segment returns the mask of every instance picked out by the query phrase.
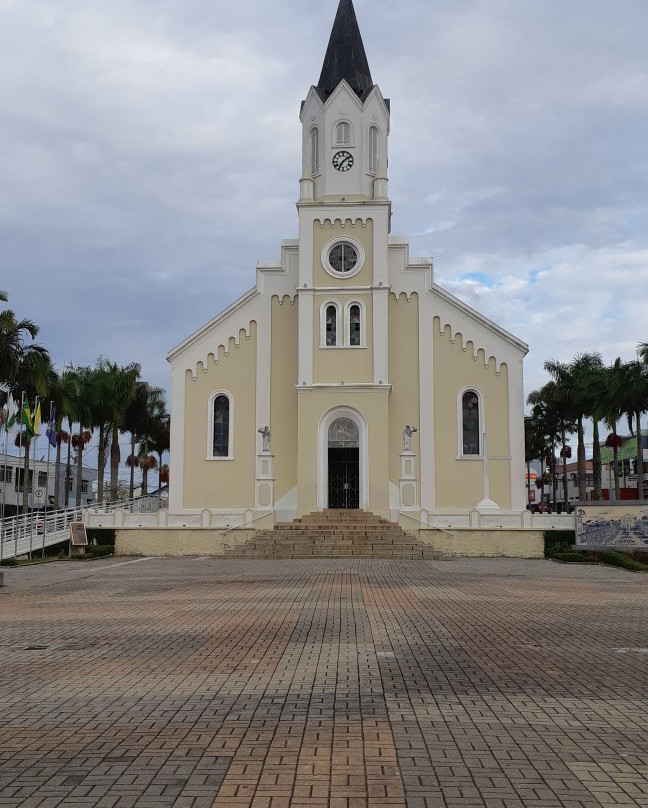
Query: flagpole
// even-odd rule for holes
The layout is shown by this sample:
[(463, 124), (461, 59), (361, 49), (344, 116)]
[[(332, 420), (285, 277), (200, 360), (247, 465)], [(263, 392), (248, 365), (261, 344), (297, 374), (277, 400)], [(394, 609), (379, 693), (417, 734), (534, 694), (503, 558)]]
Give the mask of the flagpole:
[(2, 504), (2, 526), (0, 536), (0, 564), (2, 563), (4, 554), (4, 545), (6, 528), (5, 524), (6, 510), (7, 468), (8, 470), (8, 443), (9, 427), (8, 422), (11, 415), (11, 407), (9, 403), (10, 394), (8, 394), (7, 403), (7, 418), (5, 422), (4, 455), (3, 495)]
[(50, 468), (51, 445), (50, 434), (49, 434), (52, 428), (53, 401), (51, 399), (50, 403), (50, 407), (48, 423), (48, 427), (46, 431), (46, 435), (48, 443), (45, 494), (45, 511), (43, 527), (42, 554), (44, 558), (45, 544), (45, 526), (47, 519), (47, 508), (49, 497), (48, 495), (50, 478), (49, 476)]
[[(33, 448), (32, 457), (32, 466), (31, 505), (29, 509), (30, 515), (30, 539), (29, 556), (31, 560), (32, 555), (34, 531), (34, 502), (35, 484), (34, 486), (36, 455), (36, 434), (34, 433), (31, 439)], [(39, 404), (39, 397), (36, 395), (32, 421), (32, 428), (34, 427)]]
[[(23, 416), (25, 393), (23, 390), (21, 393), (21, 402), (19, 428), (19, 442), (18, 447), (19, 449), (17, 475), (20, 480), (20, 471), (23, 470), (23, 489), (25, 484), (24, 475), (24, 471), (22, 468), (22, 448)], [(17, 518), (14, 528), (14, 558), (17, 558), (18, 521)], [(21, 493), (20, 485), (18, 487), (17, 494)], [(16, 510), (18, 514), (18, 507), (16, 504)]]

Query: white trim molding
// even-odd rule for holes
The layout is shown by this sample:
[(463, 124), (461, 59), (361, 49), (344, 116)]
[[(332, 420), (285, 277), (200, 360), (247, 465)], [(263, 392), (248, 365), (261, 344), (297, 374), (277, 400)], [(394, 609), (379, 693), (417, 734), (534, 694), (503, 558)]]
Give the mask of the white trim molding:
[[(367, 348), (366, 337), (366, 307), (363, 301), (359, 299), (351, 299), (346, 302), (344, 306), (343, 325), (344, 345), (348, 347), (359, 348)], [(350, 318), (352, 306), (358, 306), (360, 310), (360, 342), (356, 345), (351, 345), (351, 337)]]
[[(320, 305), (320, 348), (328, 348), (342, 346), (343, 338), (343, 334), (341, 312), (341, 307), (338, 300), (328, 299)], [(326, 339), (327, 336), (326, 329), (327, 309), (332, 305), (336, 311), (336, 319), (335, 344), (328, 345)]]
[[(365, 264), (366, 256), (364, 248), (359, 241), (345, 234), (344, 236), (334, 238), (323, 247), (321, 254), (321, 263), (326, 272), (333, 277), (346, 279), (354, 276), (358, 274)], [(342, 272), (335, 270), (330, 263), (329, 256), (332, 250), (338, 245), (345, 243), (350, 244), (356, 252), (357, 258), (356, 264), (350, 271)]]

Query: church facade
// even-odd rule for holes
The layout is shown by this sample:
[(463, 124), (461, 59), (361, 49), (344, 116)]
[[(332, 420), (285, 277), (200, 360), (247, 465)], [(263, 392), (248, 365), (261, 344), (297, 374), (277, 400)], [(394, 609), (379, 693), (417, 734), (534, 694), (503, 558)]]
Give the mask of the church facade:
[(523, 361), (526, 345), (435, 284), (431, 259), (410, 257), (407, 240), (390, 234), (391, 207), (387, 175), (390, 106), (371, 76), (351, 0), (340, 0), (319, 82), (310, 89), (301, 109), (302, 163), (298, 206), (299, 238), (282, 242), (280, 261), (258, 264), (256, 286), (171, 351), (172, 389), (170, 514), (207, 514), (210, 525), (282, 521), (325, 508), (362, 508), (410, 527), (438, 524), (470, 526), (470, 513), (520, 514), (524, 509)]

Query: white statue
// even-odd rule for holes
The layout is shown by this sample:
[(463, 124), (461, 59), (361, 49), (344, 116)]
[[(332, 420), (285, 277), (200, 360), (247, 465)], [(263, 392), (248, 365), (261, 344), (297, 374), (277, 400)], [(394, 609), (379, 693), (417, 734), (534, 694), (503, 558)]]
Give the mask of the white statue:
[(262, 428), (258, 429), (258, 432), (262, 435), (263, 441), (263, 452), (270, 451), (270, 443), (271, 433), (267, 425)]
[(411, 445), (412, 435), (417, 432), (417, 428), (411, 425), (406, 424), (404, 429), (402, 433), (403, 445), (403, 452), (411, 452)]

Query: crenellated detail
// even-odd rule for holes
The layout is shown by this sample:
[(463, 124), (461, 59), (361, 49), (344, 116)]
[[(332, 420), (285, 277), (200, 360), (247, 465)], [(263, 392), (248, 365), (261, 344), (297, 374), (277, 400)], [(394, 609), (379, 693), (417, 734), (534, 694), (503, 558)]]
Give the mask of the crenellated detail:
[(321, 219), (315, 219), (316, 224), (318, 222), (321, 229), (325, 228), (327, 224), (332, 228), (335, 228), (338, 224), (344, 230), (347, 226), (348, 222), (353, 230), (359, 225), (363, 228), (366, 228), (367, 224), (373, 217), (369, 215), (365, 216), (354, 219), (347, 217), (343, 219), (342, 217), (333, 217), (335, 218), (328, 217)]
[(506, 362), (489, 353), (484, 347), (476, 347), (475, 342), (469, 338), (465, 338), (463, 333), (459, 330), (450, 322), (446, 322), (442, 324), (442, 320), (438, 317), (434, 317), (434, 321), (435, 327), (441, 336), (448, 336), (450, 343), (454, 345), (458, 341), (464, 353), (467, 353), (476, 362), (481, 362), (486, 369), (493, 365), (496, 375), (500, 376), (502, 364), (506, 367)]
[(249, 340), (252, 334), (253, 328), (256, 329), (257, 322), (253, 320), (244, 328), (239, 329), (238, 335), (231, 335), (226, 338), (221, 338), (217, 340), (217, 344), (212, 344), (204, 359), (198, 359), (186, 368), (185, 372), (191, 372), (193, 381), (196, 381), (201, 371), (208, 374), (210, 365), (218, 365), (220, 361), (228, 357), (238, 349), (243, 340)]

